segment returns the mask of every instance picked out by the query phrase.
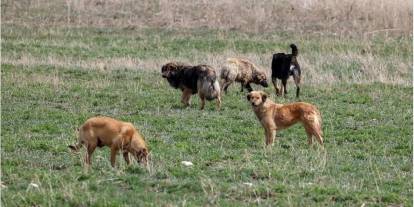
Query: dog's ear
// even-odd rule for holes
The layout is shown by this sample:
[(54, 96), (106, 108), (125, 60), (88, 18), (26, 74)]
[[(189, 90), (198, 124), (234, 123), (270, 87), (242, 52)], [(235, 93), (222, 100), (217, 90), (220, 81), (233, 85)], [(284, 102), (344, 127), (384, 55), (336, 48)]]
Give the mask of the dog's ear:
[(250, 101), (251, 97), (251, 96), (250, 92), (247, 96), (247, 100)]
[(263, 92), (262, 90), (261, 92), (262, 102), (265, 102), (268, 96), (267, 93)]

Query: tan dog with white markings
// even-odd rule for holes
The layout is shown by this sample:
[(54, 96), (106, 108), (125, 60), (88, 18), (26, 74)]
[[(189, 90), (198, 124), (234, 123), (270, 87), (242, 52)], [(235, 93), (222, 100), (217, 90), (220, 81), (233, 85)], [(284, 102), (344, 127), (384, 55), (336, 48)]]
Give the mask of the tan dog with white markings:
[(119, 150), (122, 150), (124, 158), (128, 165), (130, 164), (128, 153), (132, 154), (136, 161), (146, 165), (148, 161), (148, 149), (143, 138), (131, 123), (121, 121), (107, 117), (100, 116), (96, 117), (93, 117), (87, 120), (79, 129), (78, 143), (68, 147), (77, 152), (83, 145), (87, 147), (87, 153), (85, 158), (86, 164), (91, 165), (91, 157), (96, 147), (100, 147), (107, 146), (111, 148), (111, 157), (110, 159), (112, 167), (115, 167), (116, 156)]
[(276, 137), (276, 131), (287, 128), (299, 122), (303, 123), (308, 137), (308, 144), (311, 145), (313, 141), (312, 139), (313, 135), (319, 143), (319, 144), (323, 146), (321, 119), (320, 113), (316, 107), (308, 103), (299, 102), (288, 104), (277, 104), (267, 98), (268, 96), (264, 91), (252, 91), (247, 96), (248, 101), (252, 104), (253, 110), (265, 130), (266, 145), (271, 145)]

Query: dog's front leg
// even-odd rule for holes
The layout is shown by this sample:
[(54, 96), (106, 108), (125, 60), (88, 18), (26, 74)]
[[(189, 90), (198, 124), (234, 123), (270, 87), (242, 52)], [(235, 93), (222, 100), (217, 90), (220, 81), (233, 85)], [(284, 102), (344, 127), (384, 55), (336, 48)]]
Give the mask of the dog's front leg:
[(113, 167), (115, 167), (116, 156), (118, 152), (118, 148), (116, 146), (112, 146), (111, 149), (111, 157), (110, 159), (112, 168)]
[(222, 85), (222, 89), (220, 89), (226, 93), (224, 94), (227, 94), (227, 90), (229, 86), (230, 86), (232, 82), (230, 81), (225, 81), (220, 85)]
[(126, 151), (124, 153), (123, 151), (123, 155), (125, 162), (128, 164), (126, 165), (130, 165), (129, 153)]
[(276, 127), (273, 121), (272, 122), (272, 118), (266, 117), (261, 120), (262, 126), (263, 126), (265, 130), (266, 146), (272, 145), (274, 141), (276, 133)]
[(189, 89), (186, 88), (183, 90), (181, 102), (186, 106), (190, 106), (190, 101), (192, 93), (193, 92)]
[(216, 106), (218, 112), (221, 108), (221, 98), (222, 97), (218, 96), (216, 102)]
[(85, 157), (85, 160), (86, 164), (90, 166), (91, 164), (91, 159), (92, 155), (96, 148), (96, 144), (94, 142), (93, 144), (89, 144), (87, 147), (87, 153)]
[(275, 139), (276, 131), (277, 130), (271, 129), (267, 129), (266, 127), (265, 131), (266, 137), (266, 146), (273, 145)]
[(246, 83), (246, 87), (249, 93), (250, 92), (254, 90), (252, 88), (249, 82), (247, 85)]

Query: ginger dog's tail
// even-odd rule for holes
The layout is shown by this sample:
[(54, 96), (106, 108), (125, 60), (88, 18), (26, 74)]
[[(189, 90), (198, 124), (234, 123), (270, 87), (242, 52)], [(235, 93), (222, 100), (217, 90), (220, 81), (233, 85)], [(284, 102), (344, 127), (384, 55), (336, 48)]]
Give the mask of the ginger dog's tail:
[(77, 131), (79, 135), (78, 141), (77, 143), (72, 145), (68, 145), (68, 146), (71, 150), (75, 152), (77, 151), (82, 147), (83, 143), (80, 138), (80, 134), (79, 133), (80, 131), (78, 127)]
[(315, 120), (316, 127), (317, 127), (321, 136), (323, 136), (322, 125), (322, 120), (321, 115), (319, 111), (316, 111), (314, 120)]
[(81, 148), (83, 144), (81, 143), (76, 143), (78, 144), (68, 145), (68, 146), (72, 151), (76, 152)]

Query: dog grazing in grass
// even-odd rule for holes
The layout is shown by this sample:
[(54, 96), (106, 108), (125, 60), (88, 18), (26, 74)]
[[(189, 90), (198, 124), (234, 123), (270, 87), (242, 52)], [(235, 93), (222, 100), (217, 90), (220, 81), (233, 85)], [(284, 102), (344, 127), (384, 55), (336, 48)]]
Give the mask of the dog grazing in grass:
[(251, 103), (253, 110), (265, 130), (266, 145), (271, 145), (275, 139), (276, 131), (287, 128), (296, 123), (300, 122), (304, 125), (308, 138), (308, 144), (311, 145), (313, 141), (312, 137), (314, 136), (319, 143), (319, 144), (323, 146), (322, 130), (320, 113), (316, 107), (308, 103), (299, 102), (288, 104), (277, 104), (267, 98), (268, 96), (264, 91), (252, 91), (247, 96), (248, 101)]
[(172, 87), (182, 89), (182, 97), (181, 102), (186, 106), (190, 106), (191, 95), (197, 93), (201, 100), (201, 110), (203, 110), (205, 106), (205, 101), (208, 100), (210, 101), (216, 99), (217, 110), (220, 110), (221, 105), (220, 88), (215, 71), (212, 67), (207, 65), (203, 65), (191, 66), (179, 63), (174, 62), (170, 62), (162, 66), (162, 77), (167, 79), (167, 80)]
[[(291, 44), (290, 46), (292, 50), (292, 54), (278, 53), (274, 54), (272, 60), (272, 82), (275, 88), (277, 96), (282, 96), (287, 94), (286, 84), (289, 77), (292, 75), (296, 86), (296, 96), (298, 99), (300, 91), (301, 71), (300, 67), (297, 60), (298, 52), (297, 46), (295, 44)], [(282, 83), (280, 90), (277, 86), (277, 79), (280, 79)]]
[(222, 67), (220, 74), (221, 84), (222, 89), (227, 93), (227, 88), (234, 82), (241, 82), (241, 92), (243, 92), (243, 88), (246, 88), (249, 92), (253, 90), (250, 84), (252, 83), (261, 85), (264, 87), (268, 87), (267, 79), (265, 72), (258, 69), (254, 64), (249, 61), (245, 59), (235, 58), (228, 58), (225, 63)]
[(124, 157), (124, 158), (128, 165), (130, 164), (128, 153), (131, 153), (137, 162), (147, 165), (148, 163), (148, 149), (143, 138), (135, 127), (130, 123), (121, 121), (107, 117), (100, 116), (96, 117), (93, 117), (87, 120), (79, 129), (78, 143), (68, 147), (77, 152), (83, 145), (86, 146), (87, 152), (85, 160), (89, 166), (91, 163), (91, 157), (96, 147), (100, 147), (107, 146), (111, 148), (111, 155), (110, 159), (112, 167), (115, 167), (116, 156), (121, 149)]

